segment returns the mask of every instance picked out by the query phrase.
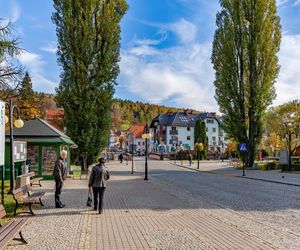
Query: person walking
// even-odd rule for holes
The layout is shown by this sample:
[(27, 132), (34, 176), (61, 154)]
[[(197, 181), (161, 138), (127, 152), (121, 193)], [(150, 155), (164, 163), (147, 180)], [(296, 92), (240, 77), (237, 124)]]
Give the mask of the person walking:
[(98, 163), (97, 165), (93, 167), (90, 177), (89, 182), (89, 188), (92, 188), (93, 192), (94, 202), (94, 209), (96, 212), (98, 208), (99, 214), (103, 214), (103, 203), (104, 193), (107, 185), (107, 181), (110, 177), (107, 167), (105, 165), (105, 160), (102, 156), (98, 159)]
[(55, 207), (57, 208), (61, 208), (65, 207), (65, 204), (62, 203), (60, 199), (60, 197), (62, 190), (64, 182), (65, 179), (66, 181), (67, 173), (67, 162), (65, 161), (67, 157), (67, 151), (63, 150), (62, 150), (60, 154), (60, 156), (55, 163), (54, 169), (53, 171), (53, 175), (55, 182)]
[(123, 162), (123, 154), (122, 152), (119, 156), (119, 160), (122, 165)]

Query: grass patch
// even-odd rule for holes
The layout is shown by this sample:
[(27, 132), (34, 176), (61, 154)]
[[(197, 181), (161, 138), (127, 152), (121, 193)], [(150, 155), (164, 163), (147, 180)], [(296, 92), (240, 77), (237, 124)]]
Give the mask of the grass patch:
[[(4, 224), (8, 221), (12, 219), (14, 217), (15, 201), (12, 194), (8, 194), (8, 193), (10, 189), (10, 182), (9, 180), (5, 180), (4, 185), (5, 183), (4, 196), (4, 206), (7, 214), (7, 218), (4, 218), (0, 221)], [(21, 205), (21, 207), (18, 207), (18, 211), (22, 211), (24, 209)], [(0, 189), (2, 186), (2, 181), (0, 181)]]

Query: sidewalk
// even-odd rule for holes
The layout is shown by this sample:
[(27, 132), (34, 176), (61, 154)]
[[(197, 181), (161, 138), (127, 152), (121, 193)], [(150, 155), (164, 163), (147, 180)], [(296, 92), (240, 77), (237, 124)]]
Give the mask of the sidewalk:
[[(256, 222), (229, 210), (221, 208), (204, 200), (195, 200), (188, 195), (184, 195), (184, 191), (175, 185), (167, 186), (161, 183), (152, 176), (147, 182), (138, 174), (131, 175), (128, 167), (123, 165), (110, 163), (111, 179), (105, 194), (104, 213), (101, 215), (85, 206), (87, 195), (87, 180), (68, 180), (63, 188), (62, 200), (66, 203), (67, 207), (63, 209), (54, 209), (54, 183), (50, 181), (43, 181), (43, 188), (46, 193), (45, 200), (45, 207), (37, 207), (35, 211), (37, 216), (31, 217), (28, 225), (24, 228), (23, 233), (29, 245), (20, 245), (16, 242), (7, 249), (28, 249), (32, 250), (49, 249), (80, 249), (84, 250), (113, 249), (213, 249), (278, 249), (278, 246), (283, 245), (282, 240), (284, 236), (268, 226)], [(268, 235), (276, 235), (275, 240)], [(260, 230), (267, 232), (261, 235)]]
[(296, 186), (300, 186), (300, 174), (286, 173), (279, 170), (269, 170), (267, 171), (263, 170), (259, 170), (245, 169), (245, 176), (242, 176), (242, 169), (237, 168), (233, 167), (227, 165), (227, 162), (215, 161), (206, 161), (204, 162), (200, 161), (199, 168), (197, 170), (197, 163), (193, 163), (191, 167), (185, 160), (182, 166), (180, 161), (174, 162), (175, 161), (170, 161), (171, 164), (181, 167), (184, 167), (196, 171), (209, 173), (226, 176), (233, 177), (237, 177), (269, 182)]
[(231, 224), (225, 222), (205, 211), (212, 209), (211, 204), (208, 210), (206, 203), (201, 206), (189, 203), (182, 197), (175, 196), (172, 192), (155, 181), (155, 178), (145, 181), (139, 176), (129, 174), (129, 171), (122, 166), (111, 165), (112, 175), (112, 179), (106, 192), (105, 201), (105, 209), (103, 215), (94, 215), (92, 222), (92, 242), (91, 249), (276, 249), (269, 243), (261, 238)]

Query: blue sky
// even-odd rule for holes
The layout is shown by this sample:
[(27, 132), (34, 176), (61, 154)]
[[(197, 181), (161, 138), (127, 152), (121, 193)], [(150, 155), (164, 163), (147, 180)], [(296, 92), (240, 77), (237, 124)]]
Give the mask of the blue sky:
[[(210, 62), (211, 46), (215, 28), (215, 15), (219, 8), (219, 0), (128, 0), (129, 10), (122, 22), (121, 60), (120, 65), (121, 72), (116, 89), (116, 96), (122, 98), (153, 103), (211, 111), (217, 111), (218, 107), (214, 98), (214, 73)], [(51, 20), (53, 9), (52, 0), (0, 0), (0, 17), (12, 20), (24, 51), (20, 56), (20, 61), (30, 73), (33, 79), (34, 89), (38, 91), (53, 92), (58, 84), (60, 71), (56, 59), (56, 42), (55, 27)], [(299, 90), (300, 84), (300, 0), (278, 0), (277, 4), (282, 26), (283, 35), (281, 49), (279, 55), (281, 70), (276, 86), (277, 92), (276, 105), (287, 101), (300, 98)]]

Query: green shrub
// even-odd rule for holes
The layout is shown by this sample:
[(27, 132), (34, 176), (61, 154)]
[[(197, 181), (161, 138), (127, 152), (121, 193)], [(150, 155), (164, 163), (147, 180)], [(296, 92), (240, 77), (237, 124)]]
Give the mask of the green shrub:
[[(291, 167), (291, 171), (300, 171), (300, 164), (292, 164)], [(285, 165), (281, 165), (281, 170), (284, 171), (288, 171), (289, 169), (289, 165), (287, 164), (283, 164)]]
[(266, 163), (259, 163), (258, 165), (258, 169), (263, 170), (275, 170), (280, 169), (280, 165), (276, 162), (268, 162)]

